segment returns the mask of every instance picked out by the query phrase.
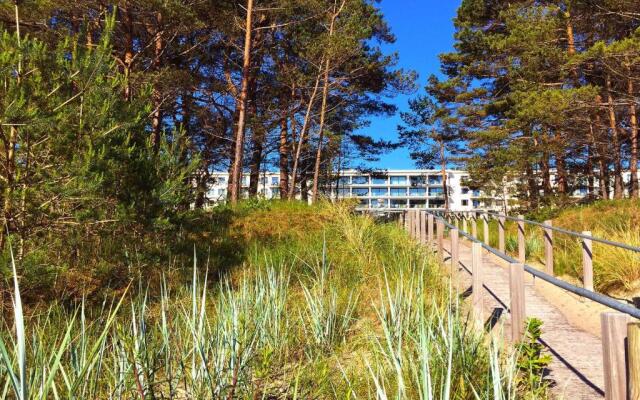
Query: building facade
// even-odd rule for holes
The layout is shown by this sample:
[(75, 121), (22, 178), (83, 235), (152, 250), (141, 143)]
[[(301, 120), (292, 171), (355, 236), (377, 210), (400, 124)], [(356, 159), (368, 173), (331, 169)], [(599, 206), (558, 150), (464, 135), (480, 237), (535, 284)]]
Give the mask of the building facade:
[[(381, 174), (367, 174), (352, 170), (342, 171), (330, 188), (325, 188), (325, 196), (334, 199), (357, 199), (359, 210), (398, 211), (412, 208), (433, 209), (445, 209), (445, 197), (442, 172), (437, 170), (391, 170)], [(467, 211), (475, 209), (503, 209), (506, 199), (493, 195), (489, 196), (478, 190), (473, 190), (465, 185), (468, 175), (466, 171), (446, 170), (449, 199), (449, 208), (454, 211)], [(259, 196), (268, 199), (279, 198), (279, 172), (263, 172), (258, 187)], [(215, 182), (211, 187), (207, 196), (209, 204), (224, 202), (227, 196), (228, 173), (213, 173)], [(248, 195), (249, 176), (245, 174), (242, 181), (242, 191), (244, 196)]]

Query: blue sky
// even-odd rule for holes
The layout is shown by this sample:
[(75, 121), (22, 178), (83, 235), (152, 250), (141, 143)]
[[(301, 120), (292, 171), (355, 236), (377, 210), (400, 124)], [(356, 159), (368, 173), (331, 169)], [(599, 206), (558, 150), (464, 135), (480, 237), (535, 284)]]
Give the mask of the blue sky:
[[(438, 54), (448, 51), (453, 47), (453, 25), (452, 20), (461, 0), (383, 0), (380, 5), (385, 17), (397, 39), (395, 43), (384, 47), (385, 51), (391, 52), (395, 51), (399, 53), (399, 67), (416, 71), (419, 75), (419, 87), (424, 87), (426, 80), (431, 73), (440, 74), (439, 67)], [(361, 130), (377, 138), (397, 139), (397, 126), (400, 122), (399, 114), (393, 117), (374, 118), (369, 127)], [(371, 165), (383, 169), (407, 169), (416, 167), (405, 149), (400, 149), (382, 157), (380, 161)], [(391, 101), (398, 106), (399, 110), (406, 110), (408, 99), (413, 96), (399, 96)]]

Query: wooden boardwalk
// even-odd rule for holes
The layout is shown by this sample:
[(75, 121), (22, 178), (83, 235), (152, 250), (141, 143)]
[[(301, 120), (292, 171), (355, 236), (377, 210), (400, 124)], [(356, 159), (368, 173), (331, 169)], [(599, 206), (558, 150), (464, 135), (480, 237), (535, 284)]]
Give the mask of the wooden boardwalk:
[[(543, 321), (542, 343), (553, 357), (548, 377), (552, 382), (552, 394), (559, 399), (571, 399), (580, 400), (604, 398), (604, 376), (601, 338), (571, 323), (561, 310), (548, 301), (536, 288), (533, 278), (527, 274), (525, 286), (526, 317), (536, 317)], [(502, 337), (508, 337), (510, 330), (510, 316), (508, 312), (509, 296), (509, 272), (504, 263), (496, 257), (483, 251), (484, 318), (494, 331), (507, 333)], [(460, 267), (453, 271), (453, 279), (461, 293), (466, 291), (470, 292), (471, 275)], [(465, 240), (460, 240), (459, 253), (461, 264), (471, 271), (471, 245)], [(444, 240), (445, 260), (448, 265), (450, 245), (449, 240)]]

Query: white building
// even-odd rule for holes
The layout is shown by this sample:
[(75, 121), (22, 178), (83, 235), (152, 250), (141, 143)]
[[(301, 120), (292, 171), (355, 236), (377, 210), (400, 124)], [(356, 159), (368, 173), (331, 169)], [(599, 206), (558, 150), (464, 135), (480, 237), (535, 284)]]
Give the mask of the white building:
[[(392, 211), (413, 208), (440, 209), (445, 207), (444, 189), (442, 183), (442, 172), (438, 170), (392, 170), (379, 174), (365, 174), (352, 170), (342, 172), (335, 182), (325, 191), (333, 199), (343, 199), (354, 198), (359, 200), (358, 210)], [(446, 170), (450, 209), (454, 211), (467, 211), (475, 209), (502, 209), (505, 199), (494, 196), (488, 196), (477, 190), (472, 190), (464, 185), (468, 176), (468, 172), (456, 170)], [(264, 199), (279, 198), (279, 172), (265, 172), (260, 175), (258, 192)], [(215, 180), (207, 195), (209, 204), (225, 201), (227, 196), (228, 173), (221, 172), (212, 174)], [(245, 174), (242, 181), (242, 191), (245, 197), (248, 193), (249, 177)]]

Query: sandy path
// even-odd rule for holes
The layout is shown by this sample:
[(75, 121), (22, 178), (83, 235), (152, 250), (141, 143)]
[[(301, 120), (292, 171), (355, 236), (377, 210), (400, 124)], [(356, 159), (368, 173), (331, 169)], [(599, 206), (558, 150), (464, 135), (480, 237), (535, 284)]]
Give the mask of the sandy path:
[[(587, 304), (583, 304), (569, 296), (561, 297), (551, 288), (546, 286), (540, 281), (534, 284), (533, 278), (527, 274), (527, 280), (525, 286), (527, 316), (539, 318), (544, 322), (542, 340), (553, 359), (550, 368), (549, 378), (555, 383), (551, 392), (559, 399), (604, 399), (603, 387), (602, 345), (595, 324), (600, 313)], [(509, 295), (508, 272), (503, 263), (493, 255), (484, 254), (483, 259), (484, 271), (483, 282), (485, 286), (484, 305), (485, 319), (500, 314), (493, 329), (510, 333), (510, 317), (508, 311)], [(460, 268), (452, 274), (462, 292), (471, 286), (470, 276), (464, 269)], [(460, 262), (471, 271), (471, 252), (469, 242), (460, 241)], [(445, 240), (445, 247), (449, 250), (449, 243)], [(584, 323), (579, 323), (582, 314), (583, 319)]]

